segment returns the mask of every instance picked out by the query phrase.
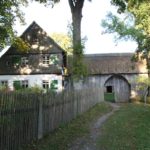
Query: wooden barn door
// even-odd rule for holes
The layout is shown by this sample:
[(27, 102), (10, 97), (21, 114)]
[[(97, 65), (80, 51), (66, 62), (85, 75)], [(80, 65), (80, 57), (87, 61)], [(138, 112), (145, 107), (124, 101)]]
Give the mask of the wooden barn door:
[[(125, 79), (121, 76), (113, 76), (107, 80), (104, 86), (105, 86), (105, 95), (106, 95), (108, 96), (110, 92), (114, 95), (114, 101), (117, 102), (128, 102), (130, 97), (130, 86), (126, 79)], [(112, 92), (107, 88), (112, 87)], [(105, 96), (105, 100), (107, 100), (106, 97), (107, 96)]]

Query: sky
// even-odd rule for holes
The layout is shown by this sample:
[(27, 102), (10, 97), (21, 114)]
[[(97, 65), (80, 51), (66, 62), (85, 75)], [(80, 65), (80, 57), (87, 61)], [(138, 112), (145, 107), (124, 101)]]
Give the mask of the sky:
[[(103, 53), (117, 53), (134, 52), (136, 48), (136, 46), (135, 42), (128, 41), (128, 42), (123, 41), (119, 41), (117, 45), (114, 41), (114, 35), (112, 34), (101, 34), (104, 29), (101, 26), (101, 21), (103, 18), (104, 20), (106, 15), (109, 11), (116, 12), (117, 7), (116, 9), (115, 7), (110, 5), (110, 0), (92, 0), (92, 2), (85, 0), (82, 15), (83, 13), (81, 29), (82, 31), (82, 37), (87, 37), (87, 40), (85, 44), (85, 48), (84, 52), (88, 54)], [(45, 6), (36, 2), (34, 2), (30, 3), (28, 7), (23, 7), (22, 10), (24, 12), (25, 16), (26, 25), (23, 26), (18, 23), (16, 23), (15, 28), (18, 32), (18, 36), (22, 34), (25, 29), (34, 21), (37, 23), (50, 35), (55, 32), (58, 33), (63, 33), (67, 34), (68, 30), (67, 25), (72, 22), (71, 21), (71, 14), (68, 2), (68, 0), (61, 0), (60, 4), (56, 4), (52, 9), (49, 5), (49, 7), (45, 7)]]

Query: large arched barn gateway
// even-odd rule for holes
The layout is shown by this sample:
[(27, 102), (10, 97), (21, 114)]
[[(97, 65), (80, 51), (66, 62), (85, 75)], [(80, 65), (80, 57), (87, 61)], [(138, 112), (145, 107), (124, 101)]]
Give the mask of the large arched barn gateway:
[(104, 85), (104, 100), (118, 102), (126, 102), (130, 99), (131, 91), (130, 85), (127, 80), (123, 77), (119, 75), (114, 75), (112, 76), (108, 79), (106, 81)]

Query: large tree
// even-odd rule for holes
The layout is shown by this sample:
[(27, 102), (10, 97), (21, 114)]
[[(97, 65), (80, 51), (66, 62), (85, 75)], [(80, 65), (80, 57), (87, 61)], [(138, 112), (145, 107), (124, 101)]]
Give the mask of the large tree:
[[(82, 15), (82, 11), (85, 0), (68, 0), (68, 1), (70, 8), (72, 16), (72, 22), (73, 42), (73, 68), (72, 72), (75, 76), (76, 73), (76, 77), (84, 76), (85, 74), (85, 67), (82, 62), (83, 56), (83, 50), (84, 46), (82, 42), (81, 33), (81, 25)], [(54, 5), (54, 4), (59, 2), (62, 0), (34, 0), (42, 3)], [(88, 0), (90, 1), (92, 0)]]
[[(115, 32), (119, 34), (121, 38), (124, 37), (130, 38), (134, 39), (137, 43), (138, 44), (137, 53), (140, 52), (143, 56), (143, 58), (146, 58), (147, 62), (147, 66), (149, 74), (150, 77), (150, 5), (149, 0), (111, 0), (112, 4), (118, 6), (118, 12), (121, 13), (128, 14), (126, 18), (127, 20), (129, 16), (132, 17), (133, 23), (132, 27), (130, 26), (129, 28), (129, 22), (128, 25), (123, 23), (125, 22), (123, 21), (119, 21), (119, 19), (115, 19), (117, 20), (115, 23), (113, 28), (111, 28), (113, 32)], [(108, 32), (109, 28), (109, 27), (107, 23), (106, 22), (108, 21), (104, 21), (103, 24), (106, 28)], [(114, 18), (118, 18), (116, 16), (112, 15), (111, 17), (109, 16), (113, 22)], [(119, 27), (120, 29), (118, 30), (117, 28)], [(122, 26), (119, 25), (122, 24)]]

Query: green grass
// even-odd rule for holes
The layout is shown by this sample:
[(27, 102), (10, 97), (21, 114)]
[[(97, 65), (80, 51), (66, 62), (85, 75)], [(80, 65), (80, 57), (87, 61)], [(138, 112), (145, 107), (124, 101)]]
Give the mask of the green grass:
[(107, 101), (111, 102), (115, 102), (115, 93), (114, 92), (112, 93), (104, 93), (104, 99)]
[(63, 125), (58, 129), (54, 131), (54, 132), (47, 136), (43, 139), (38, 142), (32, 144), (27, 147), (26, 150), (67, 150), (68, 145), (74, 140), (78, 137), (84, 136), (88, 134), (89, 134), (89, 127), (91, 123), (91, 121), (93, 121), (103, 114), (108, 112), (112, 110), (111, 106), (109, 104), (103, 103), (99, 103), (101, 104), (96, 105), (87, 112), (79, 116), (75, 119), (70, 122), (70, 123)]
[(120, 107), (122, 108), (118, 111), (112, 116), (110, 118), (103, 126), (102, 129), (102, 133), (97, 142), (99, 149), (104, 150), (150, 150), (150, 106), (145, 106), (142, 104), (127, 104), (127, 105)]

